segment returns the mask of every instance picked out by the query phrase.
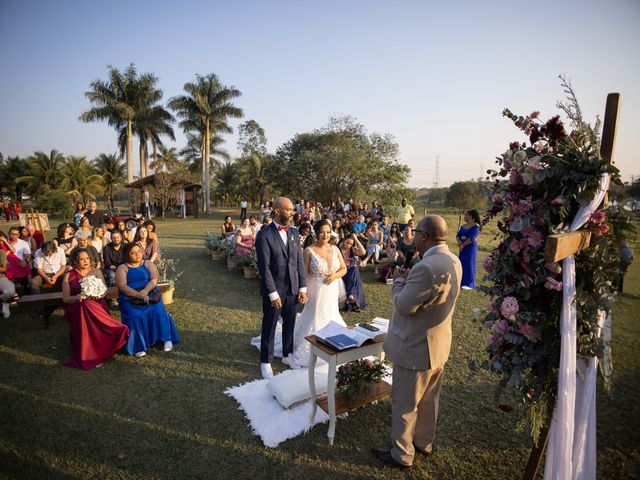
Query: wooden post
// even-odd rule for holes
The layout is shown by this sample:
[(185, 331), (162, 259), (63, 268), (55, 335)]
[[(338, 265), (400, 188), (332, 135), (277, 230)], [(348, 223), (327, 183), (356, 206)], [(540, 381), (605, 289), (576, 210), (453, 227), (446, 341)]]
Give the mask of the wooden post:
[[(552, 263), (562, 260), (589, 247), (590, 239), (590, 232), (582, 231), (577, 231), (548, 236), (545, 245), (545, 261)], [(607, 97), (601, 142), (600, 155), (608, 163), (612, 165), (619, 112), (620, 93), (610, 93)], [(544, 425), (541, 430), (538, 441), (538, 445), (533, 447), (522, 480), (535, 480), (538, 469), (547, 444), (550, 425)], [(604, 203), (607, 204), (607, 196), (605, 195)]]

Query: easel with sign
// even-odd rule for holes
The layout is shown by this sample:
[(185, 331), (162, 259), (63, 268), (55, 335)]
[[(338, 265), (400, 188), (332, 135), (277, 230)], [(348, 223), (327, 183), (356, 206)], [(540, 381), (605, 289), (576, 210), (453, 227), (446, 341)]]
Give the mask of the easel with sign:
[[(565, 259), (589, 247), (591, 236), (589, 231), (578, 231), (547, 236), (545, 247), (545, 262), (554, 263)], [(612, 165), (619, 110), (620, 93), (610, 93), (607, 97), (600, 152), (602, 158), (608, 163)], [(523, 480), (534, 480), (547, 445), (549, 434), (549, 425), (545, 425), (540, 432), (538, 444), (533, 447), (523, 476)], [(607, 203), (607, 195), (603, 201)]]

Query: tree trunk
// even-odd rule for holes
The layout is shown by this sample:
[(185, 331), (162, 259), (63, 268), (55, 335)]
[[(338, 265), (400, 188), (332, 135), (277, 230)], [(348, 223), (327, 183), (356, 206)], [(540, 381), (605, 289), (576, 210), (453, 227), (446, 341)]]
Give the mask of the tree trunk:
[(144, 155), (145, 145), (140, 138), (139, 151), (139, 155), (140, 173), (140, 177), (141, 179), (145, 177), (144, 166)]
[[(127, 164), (127, 183), (132, 183), (134, 178), (133, 173), (134, 166), (133, 161), (133, 148), (132, 127), (132, 123), (131, 119), (128, 119), (127, 130), (127, 144), (126, 148)], [(131, 187), (129, 190), (129, 205), (130, 211), (133, 211), (133, 193)]]
[[(156, 174), (158, 172), (157, 157), (157, 142), (156, 142), (154, 137), (152, 137), (152, 143), (153, 153), (152, 158), (153, 156), (154, 165), (156, 166), (155, 171)], [(148, 164), (147, 166), (147, 171), (148, 169)]]
[(209, 120), (208, 118), (205, 125), (205, 155), (203, 159), (203, 163), (204, 181), (203, 189), (205, 193), (204, 204), (204, 209), (205, 213), (210, 213), (211, 206), (210, 199), (210, 170), (209, 165), (211, 137), (211, 130)]

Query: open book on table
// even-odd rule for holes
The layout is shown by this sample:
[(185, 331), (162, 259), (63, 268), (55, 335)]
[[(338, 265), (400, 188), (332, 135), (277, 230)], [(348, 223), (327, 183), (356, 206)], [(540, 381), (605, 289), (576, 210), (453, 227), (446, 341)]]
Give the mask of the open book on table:
[(376, 342), (382, 341), (386, 334), (388, 327), (388, 320), (377, 318), (368, 324), (373, 326), (375, 330), (370, 330), (363, 327), (360, 324), (352, 329), (346, 327), (335, 322), (331, 322), (320, 330), (313, 333), (319, 340), (337, 350), (343, 350), (354, 347), (358, 347), (368, 340), (372, 340)]

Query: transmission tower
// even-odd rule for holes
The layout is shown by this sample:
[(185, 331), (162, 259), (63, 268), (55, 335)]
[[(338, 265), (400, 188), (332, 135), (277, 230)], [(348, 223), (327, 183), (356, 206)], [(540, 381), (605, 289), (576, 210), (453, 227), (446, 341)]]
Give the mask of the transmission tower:
[(435, 170), (435, 176), (433, 184), (433, 188), (438, 188), (439, 184), (439, 156), (436, 156), (435, 159), (436, 159)]

